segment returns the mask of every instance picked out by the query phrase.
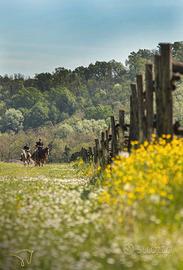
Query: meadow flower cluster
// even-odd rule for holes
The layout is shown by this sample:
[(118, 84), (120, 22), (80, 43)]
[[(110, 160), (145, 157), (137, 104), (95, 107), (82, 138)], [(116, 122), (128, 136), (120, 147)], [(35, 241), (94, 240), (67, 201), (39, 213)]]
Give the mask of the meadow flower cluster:
[(150, 204), (151, 209), (153, 205), (160, 206), (165, 206), (176, 204), (177, 207), (177, 200), (180, 201), (178, 197), (183, 187), (183, 156), (182, 152), (183, 146), (183, 139), (174, 138), (173, 140), (168, 142), (169, 136), (167, 135), (157, 141), (154, 136), (151, 143), (146, 142), (137, 149), (132, 150), (131, 155), (127, 158), (119, 156), (114, 160), (113, 164), (108, 166), (105, 171), (103, 177), (103, 191), (98, 198), (101, 203), (106, 203), (110, 205), (120, 205), (120, 207), (140, 205), (146, 205), (146, 210)]

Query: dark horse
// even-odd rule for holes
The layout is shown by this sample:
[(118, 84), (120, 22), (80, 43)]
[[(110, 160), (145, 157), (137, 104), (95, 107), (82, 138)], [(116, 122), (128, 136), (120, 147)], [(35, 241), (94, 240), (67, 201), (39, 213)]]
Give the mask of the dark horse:
[(43, 166), (46, 162), (48, 160), (49, 152), (49, 148), (47, 147), (43, 148), (40, 148), (35, 151), (32, 155), (32, 159), (34, 160), (35, 164), (35, 166)]

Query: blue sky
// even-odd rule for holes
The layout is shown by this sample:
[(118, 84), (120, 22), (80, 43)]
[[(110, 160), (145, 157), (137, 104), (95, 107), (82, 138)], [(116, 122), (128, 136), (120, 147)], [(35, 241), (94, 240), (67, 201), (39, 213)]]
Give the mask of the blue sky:
[(97, 60), (103, 60), (107, 61), (113, 59), (124, 62), (130, 52), (143, 48), (154, 49), (159, 42), (170, 42), (183, 40), (183, 0), (120, 0), (10, 0), (0, 0), (0, 74), (5, 74), (22, 73), (26, 75), (32, 75), (39, 72), (52, 71), (57, 67), (74, 68), (81, 65), (87, 66), (88, 64)]

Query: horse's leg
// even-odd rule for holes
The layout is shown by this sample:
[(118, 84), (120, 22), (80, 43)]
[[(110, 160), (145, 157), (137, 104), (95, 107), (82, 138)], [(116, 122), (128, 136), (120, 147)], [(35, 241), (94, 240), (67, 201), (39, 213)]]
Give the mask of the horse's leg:
[(29, 167), (30, 162), (30, 158), (28, 154), (27, 160), (27, 164)]
[(31, 156), (29, 156), (28, 163), (29, 166), (31, 163)]
[(25, 167), (26, 165), (26, 159), (24, 157), (23, 163)]

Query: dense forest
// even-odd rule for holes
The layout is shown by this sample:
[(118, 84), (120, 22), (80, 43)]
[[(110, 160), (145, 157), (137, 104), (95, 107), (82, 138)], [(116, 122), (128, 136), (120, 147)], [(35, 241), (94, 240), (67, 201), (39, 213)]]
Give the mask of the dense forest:
[(111, 61), (109, 62), (97, 62), (86, 68), (82, 67), (78, 67), (73, 71), (62, 68), (56, 68), (53, 73), (44, 73), (38, 74), (33, 78), (25, 78), (20, 74), (16, 74), (11, 77), (5, 76), (0, 78), (0, 92), (1, 98), (0, 109), (2, 118), (0, 128), (2, 132), (11, 130), (16, 132), (22, 129), (36, 128), (49, 123), (55, 124), (61, 122), (70, 117), (77, 112), (82, 112), (85, 119), (105, 119), (112, 114), (113, 109), (116, 107), (116, 103), (122, 104), (126, 98), (128, 101), (128, 89), (129, 75), (125, 67), (120, 62)]
[[(109, 116), (113, 114), (116, 116), (120, 108), (124, 109), (127, 113), (127, 118), (129, 110), (130, 83), (134, 81), (136, 74), (144, 72), (144, 64), (151, 61), (156, 50), (139, 49), (139, 51), (130, 53), (126, 61), (125, 65), (114, 60), (107, 62), (97, 62), (86, 67), (81, 66), (72, 71), (62, 67), (56, 68), (54, 72), (37, 74), (32, 78), (27, 78), (20, 74), (0, 76), (0, 125), (1, 147), (0, 159), (7, 159), (17, 157), (21, 147), (26, 140), (31, 146), (37, 136), (43, 136), (46, 142), (53, 145), (53, 149), (58, 148), (57, 153), (52, 156), (54, 160), (60, 160), (59, 155), (64, 152), (64, 145), (71, 147), (71, 152), (81, 146), (81, 133), (82, 135), (82, 140), (87, 144), (107, 125)], [(182, 118), (181, 108), (183, 108), (183, 84), (180, 82), (174, 95), (174, 118), (182, 122)], [(173, 45), (173, 54), (175, 59), (179, 61), (183, 61), (183, 42), (175, 42)], [(12, 144), (12, 149), (8, 155), (7, 147)]]

